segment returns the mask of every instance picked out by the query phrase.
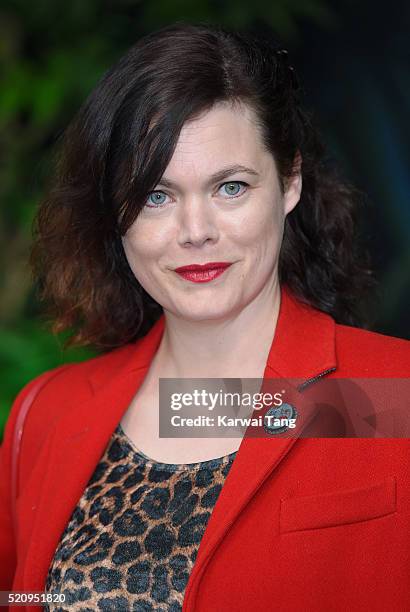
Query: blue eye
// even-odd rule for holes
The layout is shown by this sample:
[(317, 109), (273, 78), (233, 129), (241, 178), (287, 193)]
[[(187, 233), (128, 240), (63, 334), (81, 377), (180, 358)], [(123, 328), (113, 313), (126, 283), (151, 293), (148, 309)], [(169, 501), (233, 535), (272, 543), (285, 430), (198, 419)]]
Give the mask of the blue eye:
[[(228, 196), (228, 199), (232, 199), (240, 196), (245, 192), (248, 184), (242, 181), (232, 181), (223, 183), (219, 189), (219, 194), (223, 188), (224, 192), (220, 194), (222, 195)], [(149, 194), (146, 202), (146, 206), (152, 208), (159, 208), (163, 207), (166, 203), (167, 194), (162, 191), (158, 190), (152, 192)]]
[(165, 203), (166, 195), (164, 192), (160, 191), (154, 191), (149, 194), (147, 201), (147, 206), (150, 207), (159, 207)]
[(222, 185), (220, 189), (224, 189), (224, 191), (223, 195), (227, 195), (233, 197), (237, 197), (242, 194), (241, 188), (247, 187), (247, 183), (246, 183), (242, 181), (230, 181), (232, 182), (227, 182)]

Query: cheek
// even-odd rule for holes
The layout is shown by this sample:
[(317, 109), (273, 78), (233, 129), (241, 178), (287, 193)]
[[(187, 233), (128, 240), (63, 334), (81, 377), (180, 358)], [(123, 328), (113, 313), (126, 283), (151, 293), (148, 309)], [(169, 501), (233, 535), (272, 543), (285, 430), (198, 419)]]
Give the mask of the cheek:
[(157, 256), (152, 244), (149, 240), (138, 237), (138, 241), (134, 233), (127, 233), (122, 239), (123, 246), (126, 257), (131, 270), (135, 278), (148, 294), (152, 295), (152, 288), (155, 281), (153, 273), (154, 268), (153, 263), (157, 261)]
[(147, 280), (150, 276), (150, 262), (156, 260), (156, 255), (155, 248), (153, 248), (153, 243), (145, 238), (139, 237), (136, 240), (136, 236), (132, 233), (127, 233), (122, 239), (124, 251), (129, 265), (134, 275), (140, 284), (144, 286)]
[(131, 226), (122, 240), (125, 253), (129, 262), (134, 264), (147, 264), (152, 260), (157, 260), (160, 256), (163, 249), (163, 238), (148, 225), (136, 222)]
[(236, 235), (236, 241), (248, 250), (255, 254), (258, 259), (268, 257), (272, 258), (280, 248), (282, 238), (284, 218), (281, 209), (280, 202), (276, 202), (269, 205), (258, 202), (260, 214), (256, 215), (247, 215), (235, 229)]
[(140, 252), (138, 247), (134, 240), (127, 234), (122, 240), (124, 251), (128, 261), (131, 267), (140, 260)]

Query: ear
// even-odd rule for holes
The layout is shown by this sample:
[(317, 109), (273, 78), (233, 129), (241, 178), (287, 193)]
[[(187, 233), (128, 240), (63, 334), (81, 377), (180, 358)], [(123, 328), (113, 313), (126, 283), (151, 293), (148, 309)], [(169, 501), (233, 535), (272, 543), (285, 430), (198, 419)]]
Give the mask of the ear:
[(300, 152), (298, 151), (295, 156), (293, 165), (292, 174), (286, 181), (284, 197), (284, 208), (285, 216), (293, 210), (299, 201), (300, 199), (302, 188), (302, 176), (301, 172), (302, 160)]

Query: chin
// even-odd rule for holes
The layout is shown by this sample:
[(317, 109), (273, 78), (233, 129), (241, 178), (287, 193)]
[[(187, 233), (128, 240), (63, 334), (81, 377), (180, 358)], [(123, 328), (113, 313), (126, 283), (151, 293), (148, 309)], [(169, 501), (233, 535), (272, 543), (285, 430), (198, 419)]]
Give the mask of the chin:
[(176, 310), (175, 314), (179, 317), (187, 320), (200, 322), (201, 321), (217, 321), (229, 317), (232, 313), (232, 308), (222, 308), (216, 304), (214, 308), (210, 308), (209, 304), (203, 303), (201, 304), (182, 307)]

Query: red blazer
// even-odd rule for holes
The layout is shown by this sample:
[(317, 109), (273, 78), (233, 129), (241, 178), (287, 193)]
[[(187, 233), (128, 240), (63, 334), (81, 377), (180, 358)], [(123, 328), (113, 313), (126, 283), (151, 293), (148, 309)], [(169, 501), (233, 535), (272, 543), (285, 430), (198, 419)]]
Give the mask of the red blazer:
[[(245, 438), (242, 443), (210, 518), (186, 590), (183, 612), (239, 612), (275, 610), (286, 612), (360, 612), (410, 609), (410, 444), (408, 438)], [(28, 415), (21, 446), (17, 539), (13, 537), (10, 498), (11, 441), (19, 407), (35, 381), (23, 387), (13, 404), (0, 453), (0, 590), (41, 591), (59, 539), (113, 432), (142, 381), (159, 344), (164, 327), (164, 315), (144, 338), (106, 354), (55, 372), (55, 376), (41, 390)], [(280, 314), (263, 378), (331, 376), (344, 377), (410, 377), (410, 342), (338, 324), (329, 316), (299, 303), (282, 287)]]

